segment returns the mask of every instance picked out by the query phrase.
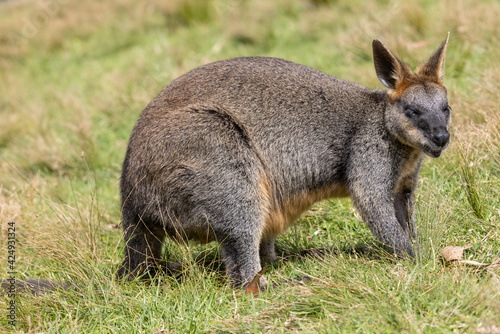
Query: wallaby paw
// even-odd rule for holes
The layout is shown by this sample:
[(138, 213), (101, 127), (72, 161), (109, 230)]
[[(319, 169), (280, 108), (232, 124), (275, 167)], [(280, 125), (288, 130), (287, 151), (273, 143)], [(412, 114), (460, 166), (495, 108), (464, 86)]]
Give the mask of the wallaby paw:
[(323, 258), (328, 255), (335, 255), (335, 251), (331, 249), (325, 248), (313, 248), (309, 249), (306, 249), (300, 252), (300, 256), (303, 257), (314, 257)]
[(162, 262), (158, 263), (154, 265), (141, 265), (130, 271), (130, 265), (123, 263), (119, 268), (115, 276), (117, 280), (122, 281), (131, 281), (138, 278), (142, 280), (147, 280), (152, 279), (162, 272), (166, 266), (163, 260)]
[(282, 283), (278, 284), (274, 284), (273, 287), (275, 287), (275, 288), (282, 284), (289, 285), (303, 284), (308, 283), (312, 281), (312, 278), (306, 275), (302, 276), (301, 276), (289, 279), (285, 279)]
[(276, 255), (273, 256), (269, 256), (261, 257), (261, 263), (263, 264), (267, 264), (271, 265), (276, 263), (280, 261)]
[(173, 262), (175, 263), (171, 263), (166, 266), (166, 274), (169, 276), (176, 277), (183, 273), (183, 268), (184, 268), (181, 262)]

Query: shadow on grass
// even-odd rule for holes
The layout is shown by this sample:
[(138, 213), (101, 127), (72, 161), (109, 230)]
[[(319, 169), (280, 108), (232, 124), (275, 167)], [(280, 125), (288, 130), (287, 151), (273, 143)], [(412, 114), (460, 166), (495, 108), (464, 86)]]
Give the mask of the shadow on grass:
[[(290, 245), (278, 245), (276, 251), (279, 260), (274, 263), (264, 263), (263, 266), (270, 265), (275, 269), (290, 263), (305, 261), (315, 258), (322, 259), (329, 257), (345, 256), (355, 258), (361, 258), (370, 261), (376, 260), (397, 261), (396, 257), (391, 255), (389, 251), (382, 245), (374, 243), (358, 243), (356, 244), (346, 244), (340, 247), (334, 246), (316, 248), (298, 249)], [(202, 251), (186, 262), (171, 262), (161, 269), (162, 274), (175, 279), (181, 284), (188, 276), (191, 270), (195, 267), (209, 274), (219, 278), (221, 286), (226, 283), (225, 268), (223, 261), (219, 258), (217, 246)], [(310, 277), (305, 276), (289, 280), (285, 280), (285, 283), (298, 282), (306, 282), (310, 281)]]
[[(348, 244), (341, 246), (335, 246), (315, 248), (299, 249), (290, 244), (278, 245), (275, 253), (280, 254), (278, 262), (270, 264), (267, 263), (262, 266), (271, 265), (275, 270), (288, 263), (300, 262), (316, 258), (321, 260), (330, 257), (346, 257), (361, 259), (368, 261), (376, 260), (397, 261), (396, 257), (392, 256), (385, 250), (383, 246), (375, 243), (371, 244), (367, 243), (359, 243), (354, 245)], [(150, 277), (147, 273), (140, 277), (136, 277), (129, 280), (140, 282), (147, 285), (154, 285), (165, 278), (173, 279), (182, 285), (192, 275), (193, 271), (198, 270), (209, 276), (216, 277), (221, 287), (227, 283), (227, 279), (225, 273), (225, 267), (223, 261), (219, 258), (218, 247), (211, 247), (202, 250), (196, 253), (191, 257), (184, 257), (184, 262), (171, 262), (167, 264), (164, 260), (158, 274), (154, 277)], [(14, 282), (0, 281), (0, 286), (7, 292), (10, 286), (14, 285), (17, 290), (28, 292), (37, 295), (44, 294), (50, 291), (58, 290), (65, 291), (75, 288), (75, 284), (66, 282), (56, 282), (44, 279), (27, 279), (23, 280), (17, 280)], [(280, 283), (289, 284), (293, 284), (307, 282), (311, 281), (311, 277), (306, 276), (287, 279)], [(278, 286), (273, 284), (275, 288)]]

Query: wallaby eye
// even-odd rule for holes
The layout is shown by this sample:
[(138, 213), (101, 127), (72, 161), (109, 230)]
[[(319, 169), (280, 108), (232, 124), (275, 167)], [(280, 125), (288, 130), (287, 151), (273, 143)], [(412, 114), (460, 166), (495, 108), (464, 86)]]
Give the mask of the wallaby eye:
[(412, 117), (416, 116), (421, 115), (421, 112), (416, 109), (411, 108), (407, 107), (405, 110), (405, 113), (407, 117)]
[(451, 112), (452, 108), (448, 105), (443, 108), (443, 112), (447, 113)]

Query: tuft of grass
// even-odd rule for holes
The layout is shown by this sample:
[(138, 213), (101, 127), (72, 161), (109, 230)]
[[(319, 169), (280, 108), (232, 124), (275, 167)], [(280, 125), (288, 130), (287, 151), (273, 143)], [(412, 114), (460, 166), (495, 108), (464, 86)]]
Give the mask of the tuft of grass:
[(485, 218), (483, 201), (480, 195), (479, 185), (477, 183), (476, 176), (478, 172), (475, 162), (476, 160), (468, 156), (468, 152), (465, 152), (463, 147), (459, 149), (461, 160), (460, 166), (461, 170), (461, 175), (464, 183), (466, 196), (471, 208), (473, 212), (476, 217), (482, 220)]
[(327, 5), (334, 4), (338, 2), (337, 0), (311, 0), (309, 1), (315, 5)]
[(200, 1), (190, 0), (185, 0), (180, 2), (176, 11), (176, 15), (180, 16), (183, 23), (189, 25), (191, 24), (211, 22), (217, 18), (217, 0), (204, 0)]

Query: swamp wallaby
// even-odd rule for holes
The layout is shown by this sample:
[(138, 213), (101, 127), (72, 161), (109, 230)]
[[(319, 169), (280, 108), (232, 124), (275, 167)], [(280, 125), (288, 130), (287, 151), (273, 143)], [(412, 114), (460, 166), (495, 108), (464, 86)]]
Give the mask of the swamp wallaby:
[(261, 269), (264, 260), (277, 261), (274, 246), (276, 236), (284, 232), (299, 215), (317, 201), (328, 198), (348, 196), (372, 232), (398, 255), (415, 256), (412, 240), (417, 236), (413, 215), (413, 195), (424, 154), (437, 158), (448, 144), (450, 112), (446, 90), (442, 84), (448, 37), (433, 55), (414, 72), (396, 57), (378, 40), (373, 40), (373, 52), (376, 75), (389, 90), (373, 90), (282, 59), (257, 57), (224, 60), (199, 67), (173, 81), (143, 111), (132, 133), (123, 165), (121, 181), (122, 211), (125, 242), (125, 258), (117, 277), (131, 277), (147, 273), (154, 276), (160, 264), (162, 245), (166, 236), (179, 240), (194, 239), (203, 242), (218, 241), (230, 283), (235, 287), (245, 286)]

